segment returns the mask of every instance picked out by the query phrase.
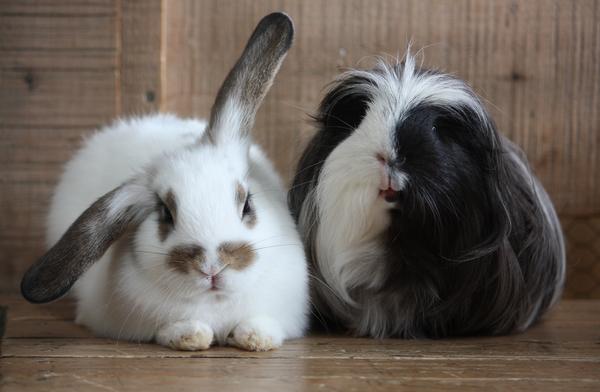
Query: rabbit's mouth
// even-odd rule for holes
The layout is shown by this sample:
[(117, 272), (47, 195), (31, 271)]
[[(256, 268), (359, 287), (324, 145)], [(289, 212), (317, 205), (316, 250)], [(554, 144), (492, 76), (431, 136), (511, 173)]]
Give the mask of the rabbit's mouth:
[(214, 275), (210, 276), (210, 281), (211, 285), (210, 290), (213, 291), (218, 291), (219, 289), (218, 284), (219, 282), (218, 277), (219, 276)]

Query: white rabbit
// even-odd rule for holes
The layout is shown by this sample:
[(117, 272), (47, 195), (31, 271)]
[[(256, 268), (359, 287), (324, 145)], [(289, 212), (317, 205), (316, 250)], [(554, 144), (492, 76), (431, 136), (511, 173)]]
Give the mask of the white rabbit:
[(268, 350), (280, 346), (283, 340), (301, 336), (306, 329), (308, 308), (307, 268), (302, 243), (286, 204), (284, 188), (271, 163), (249, 137), (255, 114), (292, 42), (294, 25), (285, 14), (275, 13), (265, 17), (258, 25), (240, 58), (223, 83), (211, 112), (210, 121), (186, 120), (169, 115), (157, 115), (120, 121), (92, 136), (68, 164), (53, 198), (48, 220), (48, 243), (54, 246), (26, 273), (21, 286), (24, 297), (35, 304), (58, 299), (72, 287), (77, 303), (77, 321), (102, 336), (139, 341), (156, 340), (159, 344), (185, 350), (207, 349), (213, 343), (230, 344), (249, 350)]

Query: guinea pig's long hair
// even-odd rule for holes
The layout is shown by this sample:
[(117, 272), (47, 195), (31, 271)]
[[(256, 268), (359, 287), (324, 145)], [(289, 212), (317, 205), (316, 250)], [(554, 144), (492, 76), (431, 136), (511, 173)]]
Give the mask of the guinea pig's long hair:
[(436, 337), (470, 335), (499, 335), (524, 330), (537, 320), (560, 296), (564, 284), (565, 266), (564, 244), (560, 225), (549, 197), (530, 169), (524, 156), (512, 143), (500, 134), (482, 102), (465, 82), (452, 76), (417, 66), (409, 52), (402, 62), (387, 63), (381, 60), (375, 68), (367, 70), (350, 70), (336, 79), (321, 103), (316, 118), (318, 130), (301, 157), (289, 196), (290, 206), (302, 232), (312, 267), (313, 302), (318, 319), (329, 328), (343, 328), (357, 335), (380, 337)]

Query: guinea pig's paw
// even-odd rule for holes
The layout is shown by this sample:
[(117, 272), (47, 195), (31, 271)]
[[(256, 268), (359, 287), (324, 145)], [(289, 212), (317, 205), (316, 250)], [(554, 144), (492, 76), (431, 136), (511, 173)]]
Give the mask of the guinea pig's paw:
[(243, 321), (237, 325), (233, 332), (233, 336), (228, 341), (229, 344), (249, 351), (268, 351), (280, 347), (283, 341), (284, 335), (278, 323), (273, 319), (266, 317), (257, 317)]
[(155, 340), (160, 344), (178, 350), (195, 351), (208, 349), (212, 343), (214, 335), (212, 329), (207, 325), (199, 321), (180, 321), (164, 326), (158, 333)]

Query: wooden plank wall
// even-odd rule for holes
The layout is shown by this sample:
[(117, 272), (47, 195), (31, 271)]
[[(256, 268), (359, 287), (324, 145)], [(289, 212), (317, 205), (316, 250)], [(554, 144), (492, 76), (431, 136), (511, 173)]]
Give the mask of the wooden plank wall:
[(160, 94), (161, 0), (130, 1), (108, 0), (1, 0), (0, 6), (0, 206), (5, 214), (0, 220), (0, 291), (14, 290), (25, 269), (44, 249), (44, 220), (50, 196), (64, 163), (79, 145), (82, 138), (91, 133), (93, 129), (119, 115), (159, 110), (159, 103), (154, 97)]
[(557, 206), (569, 241), (568, 297), (600, 297), (600, 91), (600, 0), (534, 0), (530, 1), (488, 0), (218, 0), (86, 0), (78, 1), (4, 0), (0, 5), (0, 205), (6, 214), (0, 222), (0, 288), (11, 291), (24, 269), (42, 249), (43, 215), (61, 165), (78, 145), (81, 135), (112, 117), (160, 109), (186, 115), (206, 116), (218, 87), (259, 18), (272, 10), (284, 10), (294, 18), (297, 30), (296, 41), (257, 119), (255, 137), (266, 149), (286, 179), (291, 176), (296, 161), (312, 131), (308, 116), (316, 107), (325, 86), (343, 67), (371, 64), (374, 54), (401, 55), (412, 39), (414, 50), (422, 49), (424, 64), (450, 71), (467, 80), (486, 99), (502, 131), (523, 147)]

